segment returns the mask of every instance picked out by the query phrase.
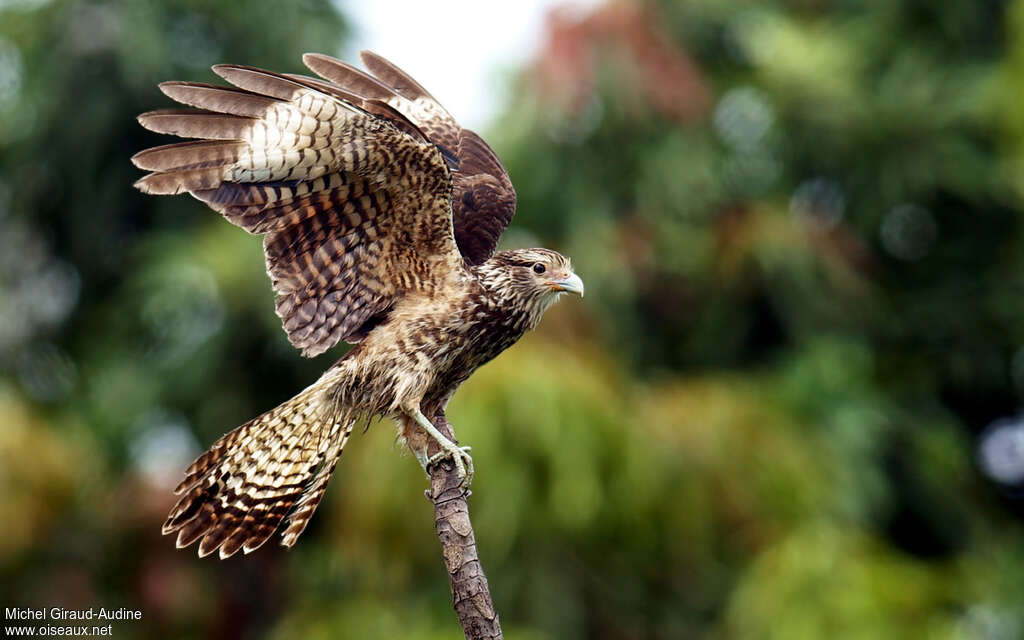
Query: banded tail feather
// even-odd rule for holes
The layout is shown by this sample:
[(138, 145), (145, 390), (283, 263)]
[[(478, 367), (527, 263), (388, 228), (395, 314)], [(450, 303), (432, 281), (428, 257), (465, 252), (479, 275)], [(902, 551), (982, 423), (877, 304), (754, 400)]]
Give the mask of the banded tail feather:
[(177, 548), (183, 548), (199, 540), (199, 556), (204, 557), (218, 550), (222, 560), (241, 550), (248, 553), (262, 546), (284, 522), (282, 546), (292, 546), (304, 530), (324, 494), (326, 486), (351, 432), (356, 417), (335, 402), (330, 392), (330, 380), (327, 375), (293, 398), (223, 436), (188, 468), (185, 478), (174, 491), (181, 496), (161, 529), (164, 534), (177, 533)]

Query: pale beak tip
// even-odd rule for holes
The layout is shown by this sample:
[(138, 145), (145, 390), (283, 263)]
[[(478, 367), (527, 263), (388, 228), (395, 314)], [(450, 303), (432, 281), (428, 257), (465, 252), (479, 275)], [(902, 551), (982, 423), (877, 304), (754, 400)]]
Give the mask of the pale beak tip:
[(584, 285), (582, 280), (575, 273), (570, 273), (570, 275), (562, 279), (550, 281), (548, 284), (556, 291), (578, 294), (582, 298), (584, 295)]

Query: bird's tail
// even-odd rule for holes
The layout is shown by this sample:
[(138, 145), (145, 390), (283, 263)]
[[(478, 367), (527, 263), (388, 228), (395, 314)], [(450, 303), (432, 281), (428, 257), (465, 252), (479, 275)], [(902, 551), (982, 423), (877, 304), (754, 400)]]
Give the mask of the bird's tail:
[(188, 468), (185, 478), (174, 491), (181, 496), (163, 526), (163, 534), (177, 533), (177, 547), (182, 548), (200, 539), (199, 556), (206, 556), (220, 548), (220, 558), (228, 558), (240, 549), (247, 554), (264, 544), (287, 517), (286, 527), (282, 535), (282, 545), (291, 547), (303, 531), (321, 499), (357, 416), (338, 405), (337, 394), (330, 391), (334, 385), (329, 373), (288, 401), (223, 436)]

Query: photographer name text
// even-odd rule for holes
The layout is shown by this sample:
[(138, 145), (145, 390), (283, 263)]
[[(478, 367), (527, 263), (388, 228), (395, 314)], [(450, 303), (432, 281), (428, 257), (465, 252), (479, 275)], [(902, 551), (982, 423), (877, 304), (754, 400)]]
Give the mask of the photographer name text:
[(104, 607), (83, 609), (69, 609), (61, 607), (38, 608), (24, 607), (5, 607), (5, 620), (34, 621), (50, 620), (63, 621), (69, 620), (84, 621), (114, 621), (141, 620), (143, 612), (126, 608), (108, 609)]

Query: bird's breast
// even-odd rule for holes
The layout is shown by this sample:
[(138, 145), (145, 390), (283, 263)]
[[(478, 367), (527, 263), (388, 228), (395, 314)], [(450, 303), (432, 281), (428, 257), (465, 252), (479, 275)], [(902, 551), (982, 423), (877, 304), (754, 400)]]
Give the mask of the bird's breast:
[(435, 401), (448, 395), (477, 369), (510, 346), (525, 333), (526, 324), (514, 314), (504, 310), (482, 291), (470, 289), (453, 296), (426, 296), (405, 299), (392, 310), (385, 322), (373, 329), (359, 345), (358, 361), (359, 379), (375, 390), (370, 394), (379, 406), (404, 407), (409, 399), (421, 399), (425, 402)]

